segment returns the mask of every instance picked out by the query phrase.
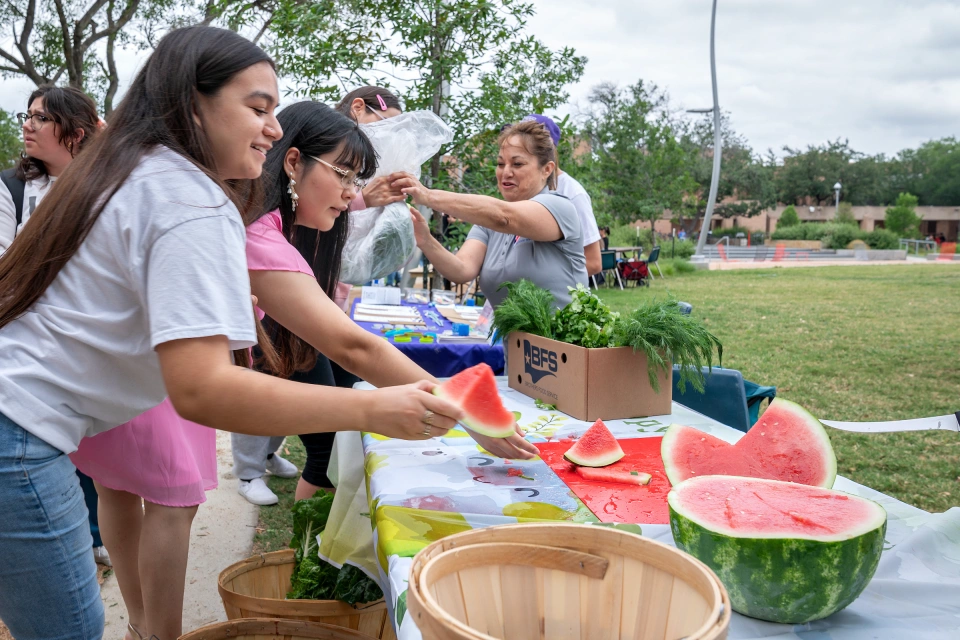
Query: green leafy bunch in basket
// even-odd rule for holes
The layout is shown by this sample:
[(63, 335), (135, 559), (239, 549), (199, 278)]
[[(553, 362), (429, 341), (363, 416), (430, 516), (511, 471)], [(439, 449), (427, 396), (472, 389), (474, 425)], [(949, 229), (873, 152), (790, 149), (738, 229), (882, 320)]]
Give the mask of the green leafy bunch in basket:
[(502, 336), (515, 332), (524, 332), (587, 348), (630, 347), (645, 354), (648, 362), (648, 376), (653, 389), (659, 392), (659, 377), (672, 363), (680, 366), (679, 388), (684, 392), (688, 383), (702, 393), (705, 383), (701, 367), (712, 367), (715, 350), (718, 364), (722, 362), (722, 343), (697, 318), (683, 314), (674, 298), (646, 300), (630, 313), (624, 315), (611, 311), (598, 296), (581, 284), (570, 288), (571, 302), (558, 311), (550, 292), (525, 279), (515, 283), (509, 282), (502, 285), (508, 292), (507, 298), (495, 309), (492, 327)]

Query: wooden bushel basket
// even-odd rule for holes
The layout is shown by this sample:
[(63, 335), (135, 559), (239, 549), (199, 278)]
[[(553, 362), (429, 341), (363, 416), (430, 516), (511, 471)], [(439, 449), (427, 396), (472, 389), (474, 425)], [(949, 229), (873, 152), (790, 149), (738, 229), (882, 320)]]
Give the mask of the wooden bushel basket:
[(290, 549), (254, 556), (229, 566), (219, 574), (218, 588), (228, 619), (233, 620), (244, 618), (280, 618), (289, 620), (312, 621), (359, 631), (363, 634), (383, 640), (395, 640), (395, 636), (385, 603), (382, 599), (372, 603), (351, 605), (335, 600), (286, 600), (285, 596), (289, 590), (294, 568), (294, 550)]
[(677, 549), (631, 533), (598, 526), (570, 524), (525, 524), (490, 527), (448, 536), (423, 549), (413, 560), (406, 604), (425, 640), (604, 640), (608, 639), (653, 640), (725, 640), (731, 613), (727, 592), (714, 573), (704, 564)]
[(371, 636), (340, 627), (313, 622), (256, 618), (247, 618), (212, 624), (180, 636), (179, 640), (345, 640), (372, 640)]

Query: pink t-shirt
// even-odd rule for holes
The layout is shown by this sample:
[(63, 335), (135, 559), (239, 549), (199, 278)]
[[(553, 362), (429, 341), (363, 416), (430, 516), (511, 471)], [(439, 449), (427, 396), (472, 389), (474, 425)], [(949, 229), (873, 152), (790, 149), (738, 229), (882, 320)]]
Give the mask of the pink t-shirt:
[[(278, 209), (264, 215), (246, 228), (246, 251), (248, 271), (290, 271), (303, 273), (312, 277), (316, 277), (310, 266), (295, 247), (288, 242), (282, 231), (282, 220)], [(266, 314), (256, 307), (258, 318), (262, 319)]]

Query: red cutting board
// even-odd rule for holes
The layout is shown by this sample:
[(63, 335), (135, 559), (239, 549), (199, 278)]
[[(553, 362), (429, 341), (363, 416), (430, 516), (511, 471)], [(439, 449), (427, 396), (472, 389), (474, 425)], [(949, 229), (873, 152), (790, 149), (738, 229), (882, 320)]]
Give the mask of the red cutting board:
[(617, 440), (625, 454), (621, 460), (605, 468), (649, 473), (652, 477), (649, 483), (643, 486), (587, 480), (575, 472), (575, 465), (564, 459), (563, 454), (575, 443), (572, 439), (537, 444), (541, 457), (560, 478), (603, 523), (669, 524), (669, 513), (666, 499), (671, 486), (666, 476), (661, 457), (661, 437), (644, 437)]

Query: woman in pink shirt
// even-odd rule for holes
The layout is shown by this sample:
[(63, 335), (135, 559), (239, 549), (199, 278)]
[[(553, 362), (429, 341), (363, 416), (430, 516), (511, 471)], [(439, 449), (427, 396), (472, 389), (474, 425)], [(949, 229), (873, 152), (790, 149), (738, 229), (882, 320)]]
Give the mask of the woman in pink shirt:
[[(277, 116), (286, 134), (269, 152), (264, 170), (266, 184), (265, 213), (247, 227), (247, 257), (252, 289), (277, 351), (277, 359), (259, 357), (258, 368), (285, 378), (330, 385), (334, 384), (333, 375), (316, 371), (326, 368), (326, 358), (379, 387), (435, 379), (390, 344), (355, 325), (331, 300), (339, 276), (341, 256), (347, 233), (348, 208), (363, 184), (363, 175), (373, 174), (376, 160), (372, 147), (355, 122), (320, 103), (300, 102), (285, 109)], [(488, 450), (501, 456), (526, 458), (537, 453), (519, 434), (503, 441), (473, 435)], [(311, 496), (323, 482), (324, 467), (309, 462), (296, 492), (297, 499)], [(309, 451), (317, 447), (320, 436), (301, 436)]]

